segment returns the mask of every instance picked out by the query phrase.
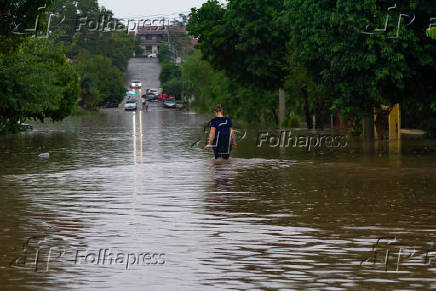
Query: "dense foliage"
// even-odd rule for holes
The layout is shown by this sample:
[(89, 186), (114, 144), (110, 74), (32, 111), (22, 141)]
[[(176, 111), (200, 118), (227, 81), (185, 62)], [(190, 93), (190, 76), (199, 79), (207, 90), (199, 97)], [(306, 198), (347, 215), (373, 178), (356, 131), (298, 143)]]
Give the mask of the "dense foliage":
[[(55, 0), (34, 0), (30, 1), (10, 0), (5, 0), (0, 3), (0, 35), (5, 36), (9, 36), (29, 35), (37, 33), (37, 32), (42, 33), (47, 20), (44, 16), (48, 8), (53, 4)], [(36, 24), (36, 31), (30, 31), (34, 29)], [(47, 9), (39, 9), (43, 7)]]
[[(262, 95), (267, 96), (276, 95), (267, 92), (282, 89), (289, 69), (287, 65), (288, 53), (286, 49), (286, 43), (288, 39), (287, 27), (282, 25), (280, 18), (283, 12), (284, 6), (283, 0), (229, 0), (225, 7), (216, 0), (207, 2), (199, 9), (193, 8), (190, 15), (190, 19), (187, 29), (191, 34), (199, 39), (199, 46), (205, 57), (215, 69), (224, 71), (227, 76), (236, 81), (242, 86), (253, 88)], [(284, 111), (281, 115), (280, 119), (284, 118)], [(283, 103), (285, 96), (281, 96)]]
[(273, 96), (272, 93), (266, 92), (252, 88), (242, 86), (230, 78), (222, 71), (218, 71), (213, 68), (208, 61), (202, 59), (201, 53), (198, 49), (195, 53), (188, 57), (182, 68), (183, 77), (185, 89), (185, 94), (193, 97), (193, 105), (202, 111), (211, 112), (216, 104), (221, 104), (224, 109), (225, 114), (237, 119), (253, 122), (265, 121), (266, 122), (278, 122), (278, 117), (275, 111), (277, 104), (277, 95)]
[[(436, 3), (431, 4), (422, 2), (400, 1), (392, 2), (371, 0), (364, 3), (353, 1), (330, 1), (286, 0), (286, 20), (291, 28), (289, 43), (292, 53), (291, 66), (303, 65), (317, 82), (334, 90), (335, 96), (334, 105), (346, 115), (363, 117), (372, 114), (374, 108), (383, 105), (418, 103), (430, 107), (431, 102), (436, 101), (436, 94), (434, 78), (436, 59), (436, 47), (434, 42), (425, 36), (425, 31), (432, 13), (436, 11)], [(401, 25), (398, 30), (397, 24), (401, 13), (416, 15), (416, 20), (409, 26)], [(382, 25), (388, 15), (396, 21), (389, 21), (386, 33), (380, 33), (374, 30)], [(393, 7), (396, 2), (397, 9), (393, 12), (387, 12), (388, 7)], [(375, 19), (369, 16), (375, 15)]]
[[(128, 62), (134, 50), (134, 38), (125, 32), (116, 32), (93, 27), (103, 19), (114, 21), (111, 11), (99, 7), (97, 0), (68, 0), (30, 1), (8, 0), (0, 3), (0, 131), (15, 131), (19, 129), (19, 124), (27, 119), (38, 119), (42, 121), (46, 118), (56, 121), (61, 120), (72, 113), (78, 102), (86, 109), (96, 109), (100, 106), (117, 106), (123, 98), (125, 91), (122, 74), (127, 68)], [(85, 18), (89, 20), (83, 25), (79, 25)], [(48, 13), (53, 13), (49, 23)]]
[(76, 104), (79, 92), (79, 77), (65, 57), (65, 49), (61, 46), (57, 45), (50, 39), (27, 38), (20, 45), (17, 51), (8, 55), (0, 54), (0, 130), (13, 131), (18, 130), (18, 122), (22, 122), (27, 119), (38, 119), (42, 121), (46, 118), (50, 118), (55, 121), (62, 120), (70, 114)]
[(178, 98), (182, 97), (183, 86), (182, 79), (182, 74), (179, 66), (176, 65), (171, 57), (169, 48), (167, 44), (163, 43), (160, 47), (158, 55), (158, 59), (161, 65), (161, 71), (159, 77), (160, 82), (163, 89), (163, 93)]
[(199, 9), (192, 9), (187, 29), (191, 34), (199, 39), (199, 46), (205, 57), (214, 67), (225, 72), (229, 76), (238, 80), (241, 84), (250, 86), (254, 85), (264, 89), (278, 89), (283, 83), (289, 67), (285, 65), (287, 61), (287, 53), (285, 47), (288, 37), (278, 18), (283, 10), (283, 0), (230, 0), (225, 8), (217, 1), (209, 1)]
[(135, 54), (136, 56), (140, 56), (144, 54), (145, 50), (142, 48), (141, 43), (141, 39), (139, 35), (138, 34), (135, 38)]
[[(436, 83), (434, 79), (436, 72), (436, 45), (432, 37), (433, 29), (428, 29), (430, 19), (436, 12), (436, 1), (389, 1), (371, 0), (362, 2), (350, 0), (333, 1), (321, 0), (289, 0), (279, 1), (257, 0), (229, 0), (225, 6), (214, 0), (210, 0), (198, 9), (192, 9), (188, 29), (200, 42), (199, 47), (205, 60), (216, 70), (225, 72), (232, 82), (244, 87), (270, 91), (282, 86), (287, 90), (288, 117), (293, 120), (296, 114), (304, 118), (307, 124), (311, 128), (311, 115), (316, 114), (321, 121), (328, 115), (339, 113), (356, 121), (372, 116), (375, 109), (385, 105), (390, 106), (400, 102), (404, 115), (413, 116), (415, 126), (425, 127), (430, 132), (436, 129), (436, 124), (430, 120), (436, 115)], [(252, 103), (259, 102), (253, 93), (244, 97)], [(260, 98), (270, 98), (276, 94), (263, 93)], [(386, 20), (389, 20), (386, 29), (382, 31)], [(212, 94), (209, 101), (214, 102)]]
[[(132, 56), (135, 48), (135, 41), (133, 37), (125, 32), (117, 31), (109, 31), (101, 27), (95, 32), (96, 23), (102, 23), (117, 22), (118, 20), (113, 18), (111, 11), (99, 6), (97, 0), (81, 0), (77, 1), (69, 0), (57, 0), (55, 6), (55, 11), (59, 15), (64, 16), (66, 20), (56, 27), (58, 31), (62, 32), (61, 40), (71, 44), (72, 48), (68, 53), (68, 57), (72, 59), (74, 66), (81, 77), (81, 92), (80, 105), (86, 109), (95, 110), (100, 106), (117, 107), (124, 97), (125, 90), (122, 77), (122, 73), (127, 70), (128, 62)], [(83, 21), (86, 17), (87, 22)]]
[[(215, 103), (221, 103), (229, 115), (251, 121), (279, 122), (278, 88), (286, 89), (287, 117), (282, 125), (295, 126), (300, 119), (312, 128), (312, 115), (316, 115), (321, 125), (333, 114), (341, 113), (343, 117), (352, 119), (358, 127), (363, 118), (372, 118), (374, 109), (399, 103), (408, 126), (424, 128), (430, 135), (436, 135), (436, 28), (429, 28), (429, 22), (436, 12), (436, 1), (407, 1), (369, 0), (362, 2), (350, 0), (229, 0), (224, 5), (215, 0), (209, 0), (200, 8), (192, 9), (187, 30), (200, 41), (197, 51), (186, 50), (191, 39), (178, 36), (179, 30), (172, 31), (172, 48), (162, 44), (159, 54), (162, 69), (160, 80), (165, 93), (178, 97), (191, 96), (200, 110), (209, 110)], [(112, 12), (99, 6), (97, 0), (72, 0), (30, 1), (8, 0), (0, 4), (0, 94), (1, 125), (3, 129), (27, 118), (51, 118), (57, 121), (68, 115), (77, 99), (86, 109), (95, 109), (101, 106), (115, 106), (123, 99), (124, 90), (122, 77), (133, 51), (140, 52), (134, 38), (125, 32), (108, 32), (101, 28), (97, 31), (86, 25), (78, 28), (79, 19), (86, 17), (95, 24), (103, 19), (116, 21), (112, 16)], [(55, 39), (28, 38), (32, 35), (41, 36), (46, 32), (48, 10), (55, 12), (51, 29)], [(184, 65), (176, 65), (173, 57), (186, 53)], [(28, 30), (37, 23), (36, 31)]]
[(86, 109), (94, 109), (101, 105), (109, 107), (116, 107), (120, 102), (120, 96), (123, 97), (125, 93), (125, 89), (123, 85), (123, 77), (121, 72), (112, 63), (111, 59), (102, 55), (91, 56), (88, 50), (82, 50), (73, 61), (74, 67), (81, 77), (81, 99), (79, 104)]
[(27, 1), (9, 0), (0, 4), (0, 84), (0, 132), (14, 132), (20, 129), (20, 124), (27, 119), (38, 119), (42, 121), (47, 118), (55, 121), (61, 120), (71, 114), (77, 102), (79, 94), (79, 77), (65, 56), (68, 48), (55, 43), (53, 38), (40, 38), (46, 35), (47, 11), (54, 1)]
[(428, 37), (430, 37), (434, 39), (436, 39), (436, 27), (432, 27), (431, 29), (428, 29), (426, 33)]

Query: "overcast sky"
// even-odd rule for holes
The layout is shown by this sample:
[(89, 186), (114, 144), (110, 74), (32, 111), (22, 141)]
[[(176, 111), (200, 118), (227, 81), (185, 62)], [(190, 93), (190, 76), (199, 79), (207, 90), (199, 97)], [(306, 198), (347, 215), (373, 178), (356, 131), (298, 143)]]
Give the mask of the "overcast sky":
[(174, 16), (176, 16), (180, 13), (188, 13), (192, 7), (200, 7), (207, 0), (98, 0), (100, 5), (104, 6), (108, 9), (112, 10), (116, 18), (140, 17), (153, 15), (160, 14), (168, 15), (174, 13)]

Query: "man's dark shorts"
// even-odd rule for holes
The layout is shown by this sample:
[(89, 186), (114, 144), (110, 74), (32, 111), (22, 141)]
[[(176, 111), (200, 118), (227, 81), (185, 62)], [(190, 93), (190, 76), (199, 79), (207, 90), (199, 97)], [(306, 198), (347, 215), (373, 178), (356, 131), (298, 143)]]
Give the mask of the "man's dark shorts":
[(222, 152), (218, 152), (218, 149), (214, 148), (215, 159), (217, 159), (221, 158), (227, 160), (229, 159), (231, 151), (232, 151), (232, 147), (230, 145), (230, 149), (228, 151)]

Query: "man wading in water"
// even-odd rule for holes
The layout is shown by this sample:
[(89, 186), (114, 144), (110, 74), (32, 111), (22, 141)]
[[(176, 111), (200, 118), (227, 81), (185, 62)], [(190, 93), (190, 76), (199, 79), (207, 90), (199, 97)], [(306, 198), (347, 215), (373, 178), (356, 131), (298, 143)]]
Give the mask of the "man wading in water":
[(237, 147), (235, 136), (232, 127), (232, 122), (230, 118), (223, 116), (221, 106), (217, 105), (214, 110), (215, 118), (210, 121), (210, 131), (208, 144), (206, 145), (205, 149), (209, 151), (212, 146), (215, 155), (215, 159), (221, 158), (225, 159), (229, 159), (232, 148), (232, 146)]

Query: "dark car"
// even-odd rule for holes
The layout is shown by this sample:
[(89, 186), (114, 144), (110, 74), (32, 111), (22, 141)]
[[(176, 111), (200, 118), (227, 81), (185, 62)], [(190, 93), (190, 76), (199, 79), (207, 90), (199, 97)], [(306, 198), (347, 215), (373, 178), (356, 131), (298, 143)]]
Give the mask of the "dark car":
[(143, 98), (146, 98), (147, 101), (157, 101), (158, 99), (158, 95), (152, 94), (153, 93), (150, 93), (143, 95)]

